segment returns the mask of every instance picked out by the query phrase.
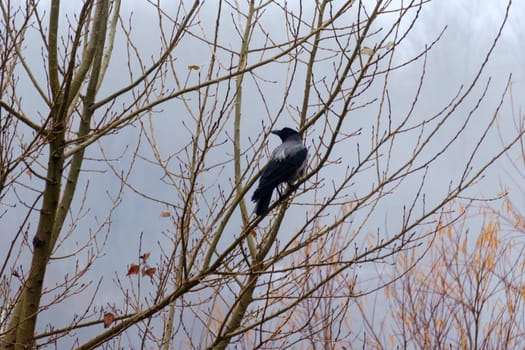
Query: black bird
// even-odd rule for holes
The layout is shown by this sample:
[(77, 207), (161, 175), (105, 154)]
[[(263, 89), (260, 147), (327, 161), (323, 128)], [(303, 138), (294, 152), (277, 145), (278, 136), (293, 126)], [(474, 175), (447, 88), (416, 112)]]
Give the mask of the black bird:
[(270, 132), (279, 136), (282, 142), (272, 153), (269, 161), (259, 181), (258, 187), (253, 194), (252, 201), (256, 203), (256, 207), (255, 211), (258, 216), (264, 216), (267, 214), (269, 205), (273, 191), (280, 184), (286, 182), (290, 183), (302, 176), (306, 167), (307, 159), (307, 150), (299, 133), (291, 128), (286, 128)]

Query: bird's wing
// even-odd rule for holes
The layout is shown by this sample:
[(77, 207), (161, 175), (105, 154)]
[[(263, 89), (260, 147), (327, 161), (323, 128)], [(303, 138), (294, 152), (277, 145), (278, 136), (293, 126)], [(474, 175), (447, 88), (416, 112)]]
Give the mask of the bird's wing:
[(307, 155), (307, 151), (303, 144), (299, 144), (298, 147), (290, 147), (287, 145), (283, 144), (274, 150), (271, 159), (261, 177), (259, 187), (263, 188), (270, 187), (275, 187), (280, 183), (294, 179), (297, 173), (304, 165)]

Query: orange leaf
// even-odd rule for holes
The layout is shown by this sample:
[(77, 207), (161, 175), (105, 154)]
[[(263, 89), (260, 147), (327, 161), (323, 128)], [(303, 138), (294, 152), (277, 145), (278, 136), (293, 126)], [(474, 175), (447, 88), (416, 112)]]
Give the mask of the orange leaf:
[(390, 334), (389, 337), (389, 342), (391, 345), (391, 347), (394, 347), (395, 343), (395, 339), (393, 334)]
[(171, 215), (169, 211), (163, 211), (160, 213), (160, 217), (164, 218), (172, 216)]
[(142, 270), (142, 274), (143, 276), (147, 276), (151, 278), (153, 278), (153, 276), (155, 273), (157, 269), (154, 267), (148, 267), (150, 268), (144, 267)]
[(467, 254), (467, 241), (466, 237), (463, 241), (461, 248), (461, 250), (462, 254), (466, 256)]
[(126, 275), (126, 276), (138, 274), (140, 270), (140, 266), (136, 264), (131, 264)]
[(143, 260), (144, 263), (146, 263), (148, 258), (149, 258), (150, 254), (150, 252), (147, 252), (145, 253), (139, 257), (139, 258)]
[(109, 326), (113, 321), (114, 323), (115, 318), (114, 314), (110, 312), (104, 314), (103, 319), (104, 328), (110, 327)]
[(199, 66), (195, 65), (189, 65), (188, 68), (190, 70), (199, 70), (200, 68)]

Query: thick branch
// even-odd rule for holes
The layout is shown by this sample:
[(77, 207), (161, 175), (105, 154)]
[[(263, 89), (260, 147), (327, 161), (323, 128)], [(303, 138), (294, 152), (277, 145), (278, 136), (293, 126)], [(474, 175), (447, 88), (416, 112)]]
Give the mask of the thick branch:
[(14, 116), (19, 120), (37, 132), (41, 132), (42, 131), (45, 133), (45, 129), (43, 131), (41, 126), (31, 120), (24, 114), (13, 109), (10, 105), (5, 102), (1, 100), (0, 101), (0, 107), (4, 108), (5, 110)]
[(60, 0), (51, 0), (50, 19), (48, 37), (48, 46), (47, 50), (48, 54), (48, 72), (53, 99), (57, 100), (56, 99), (59, 93), (60, 87), (59, 79), (58, 74), (59, 69), (58, 64), (58, 50), (57, 46), (58, 28), (58, 24), (60, 5)]
[[(95, 98), (99, 81), (102, 80), (101, 71), (108, 16), (109, 0), (98, 0), (93, 27), (93, 31), (90, 46), (94, 48), (93, 59), (88, 58), (92, 63), (90, 79), (88, 85), (86, 93), (84, 107), (79, 126), (78, 135), (81, 137), (87, 134), (90, 129), (90, 123), (94, 112), (90, 108)], [(84, 158), (84, 148), (78, 152), (74, 154), (71, 164), (67, 181), (58, 210), (53, 234), (51, 248), (55, 245), (72, 202)]]
[[(236, 79), (235, 117), (234, 118), (234, 158), (235, 184), (237, 192), (237, 195), (241, 195), (242, 191), (241, 162), (241, 149), (240, 142), (241, 136), (240, 131), (242, 107), (242, 86), (244, 74), (239, 74)], [(252, 22), (254, 15), (255, 2), (252, 0), (250, 3), (240, 52), (239, 71), (244, 70), (247, 64), (250, 39), (252, 28)], [(247, 226), (249, 221), (249, 216), (245, 201), (242, 197), (239, 203), (243, 224), (245, 226)], [(256, 250), (255, 243), (252, 236), (250, 234), (247, 238), (248, 245), (253, 258), (256, 256)]]

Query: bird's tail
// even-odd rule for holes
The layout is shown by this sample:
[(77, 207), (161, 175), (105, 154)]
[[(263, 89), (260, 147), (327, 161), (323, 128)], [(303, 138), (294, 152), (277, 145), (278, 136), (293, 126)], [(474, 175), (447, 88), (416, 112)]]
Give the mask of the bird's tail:
[(258, 188), (254, 193), (252, 199), (255, 203), (256, 201), (256, 206), (255, 211), (258, 216), (265, 216), (268, 212), (268, 208), (271, 200), (273, 189), (274, 188), (264, 189)]

